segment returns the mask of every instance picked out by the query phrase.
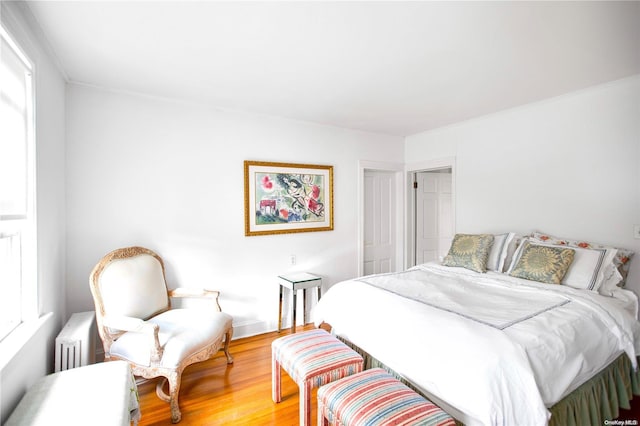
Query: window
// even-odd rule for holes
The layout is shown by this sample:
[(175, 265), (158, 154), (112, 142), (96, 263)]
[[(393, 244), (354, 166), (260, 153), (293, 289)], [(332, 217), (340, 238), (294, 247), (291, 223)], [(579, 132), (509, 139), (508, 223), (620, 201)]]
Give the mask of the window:
[(34, 203), (35, 187), (34, 124), (33, 109), (32, 68), (31, 63), (5, 30), (0, 25), (0, 206), (0, 288), (2, 292), (0, 299), (0, 340), (4, 339), (7, 335), (25, 320), (35, 317), (37, 313), (36, 249)]

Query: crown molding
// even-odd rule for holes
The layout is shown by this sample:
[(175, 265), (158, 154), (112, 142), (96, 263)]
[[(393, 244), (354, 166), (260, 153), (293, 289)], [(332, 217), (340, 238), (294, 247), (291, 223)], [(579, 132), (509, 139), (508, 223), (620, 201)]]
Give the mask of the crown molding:
[(22, 47), (35, 63), (37, 68), (38, 61), (36, 55), (37, 51), (39, 51), (48, 57), (67, 84), (70, 80), (55, 50), (49, 42), (39, 23), (31, 11), (26, 1), (0, 1), (0, 20), (7, 31), (11, 36), (17, 39), (18, 44)]

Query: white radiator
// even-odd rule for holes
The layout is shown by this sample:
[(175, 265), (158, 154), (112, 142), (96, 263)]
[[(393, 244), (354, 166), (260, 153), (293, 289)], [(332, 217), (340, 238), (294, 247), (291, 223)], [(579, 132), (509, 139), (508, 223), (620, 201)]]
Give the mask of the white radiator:
[(95, 363), (96, 339), (95, 311), (87, 311), (89, 312), (74, 313), (56, 338), (55, 342), (56, 346), (55, 351), (55, 372)]

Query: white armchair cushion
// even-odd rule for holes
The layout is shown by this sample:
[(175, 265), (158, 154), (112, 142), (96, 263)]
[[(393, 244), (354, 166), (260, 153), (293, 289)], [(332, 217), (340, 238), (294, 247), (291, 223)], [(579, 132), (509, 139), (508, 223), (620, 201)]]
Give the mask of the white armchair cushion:
[[(198, 309), (172, 309), (147, 320), (159, 325), (159, 342), (164, 351), (160, 364), (162, 367), (175, 368), (187, 357), (199, 351), (208, 345), (223, 337), (227, 329), (231, 326), (232, 316), (222, 312), (210, 312)], [(152, 335), (138, 332), (126, 332), (111, 345), (111, 354), (141, 365), (150, 366), (150, 356), (153, 346)]]
[(127, 316), (146, 319), (168, 308), (168, 301), (167, 290), (162, 267), (159, 261), (151, 255), (143, 254), (134, 257), (112, 261), (102, 272), (99, 279), (100, 288), (106, 312), (114, 316)]

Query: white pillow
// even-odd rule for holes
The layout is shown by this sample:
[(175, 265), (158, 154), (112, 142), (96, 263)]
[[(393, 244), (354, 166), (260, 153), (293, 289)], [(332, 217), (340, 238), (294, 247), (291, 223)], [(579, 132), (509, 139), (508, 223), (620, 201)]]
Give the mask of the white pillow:
[(513, 247), (510, 247), (510, 253), (508, 254), (509, 258), (509, 266), (505, 270), (505, 274), (510, 274), (515, 267), (520, 258), (521, 254), (526, 242), (529, 242), (535, 244), (539, 244), (539, 241), (534, 241), (529, 237), (523, 237), (519, 238), (515, 246), (515, 250)]
[(512, 237), (505, 247), (505, 257), (503, 267), (500, 272), (507, 272), (510, 268), (513, 261), (514, 255), (517, 249), (519, 248), (520, 244), (525, 237), (524, 235), (520, 234), (512, 233)]
[(493, 271), (502, 272), (504, 267), (505, 261), (507, 254), (507, 249), (509, 245), (515, 234), (513, 233), (506, 233), (502, 234), (494, 235), (494, 241), (488, 258), (487, 263), (486, 269)]
[[(618, 250), (611, 248), (585, 248), (568, 245), (563, 245), (549, 244), (533, 240), (526, 238), (523, 242), (527, 240), (537, 245), (562, 248), (569, 248), (575, 251), (574, 259), (561, 282), (562, 285), (566, 285), (574, 288), (594, 291), (598, 291), (603, 284), (613, 280), (611, 266)], [(510, 270), (514, 267), (513, 261)], [(513, 257), (516, 261), (517, 255)]]
[(623, 276), (620, 273), (618, 268), (613, 262), (605, 268), (605, 277), (604, 281), (598, 291), (602, 295), (609, 296), (613, 296), (614, 290), (621, 288), (617, 285), (623, 280)]

